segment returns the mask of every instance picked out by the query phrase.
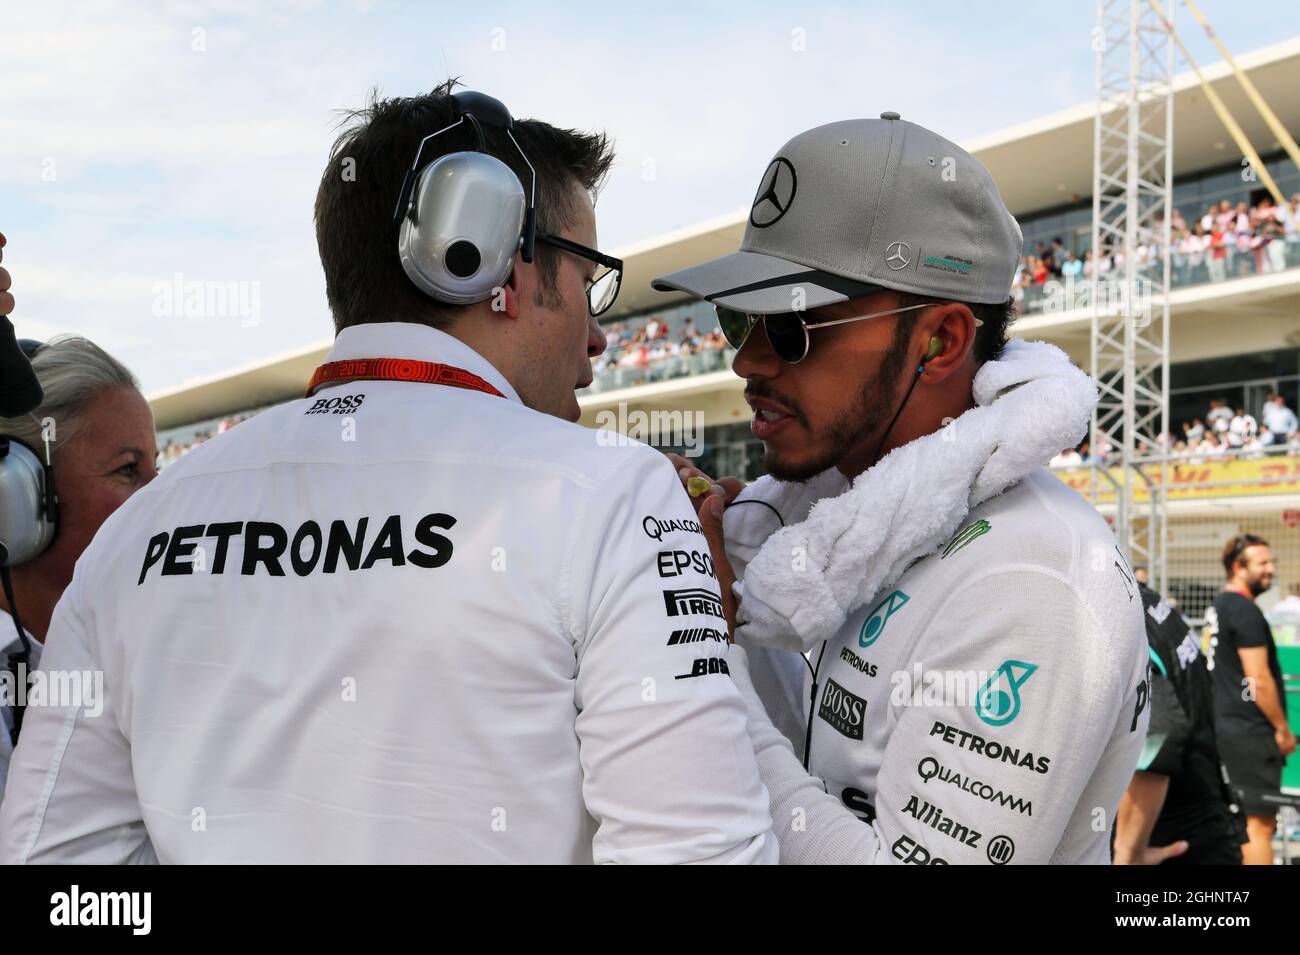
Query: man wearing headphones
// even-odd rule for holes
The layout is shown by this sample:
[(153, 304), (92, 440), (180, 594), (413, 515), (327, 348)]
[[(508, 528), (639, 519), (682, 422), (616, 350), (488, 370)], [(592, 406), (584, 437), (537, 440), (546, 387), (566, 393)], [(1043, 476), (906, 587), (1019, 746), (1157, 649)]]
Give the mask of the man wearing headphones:
[[(727, 662), (750, 702), (750, 724), (784, 862), (987, 864), (1109, 861), (1108, 831), (1146, 735), (1147, 662), (1140, 597), (1131, 571), (1101, 516), (1043, 467), (1057, 450), (1082, 439), (1097, 395), (1093, 382), (1052, 345), (1005, 340), (1021, 234), (986, 169), (961, 148), (890, 111), (879, 118), (835, 123), (797, 135), (767, 165), (756, 191), (741, 251), (656, 280), (655, 285), (712, 301), (735, 355), (769, 474), (748, 488), (728, 479), (696, 500), (739, 643)], [(767, 706), (750, 689), (750, 661)], [(679, 458), (682, 477), (688, 479), (702, 476)]]
[(722, 603), (706, 543), (669, 464), (654, 450), (578, 426), (575, 390), (591, 382), (590, 359), (605, 347), (595, 317), (613, 304), (622, 263), (597, 251), (592, 196), (612, 161), (605, 138), (512, 118), (500, 102), (445, 86), (426, 96), (374, 102), (338, 140), (316, 198), (317, 237), (338, 340), (301, 399), (262, 413), (183, 457), (111, 519), (86, 554), (53, 622), (47, 664), (105, 670), (105, 718), (41, 711), (28, 716), (0, 823), (2, 861), (345, 862), (774, 862), (777, 854), (740, 695), (727, 673)]

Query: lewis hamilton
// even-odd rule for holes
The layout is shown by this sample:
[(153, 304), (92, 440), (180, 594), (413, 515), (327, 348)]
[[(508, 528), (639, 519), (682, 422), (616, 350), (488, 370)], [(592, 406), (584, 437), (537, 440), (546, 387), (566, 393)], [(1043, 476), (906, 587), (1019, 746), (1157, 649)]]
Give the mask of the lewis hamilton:
[[(789, 141), (763, 171), (740, 252), (657, 279), (655, 285), (711, 301), (732, 346), (769, 474), (748, 487), (726, 478), (696, 503), (722, 579), (737, 576), (732, 674), (750, 701), (750, 725), (784, 863), (947, 864), (1106, 863), (1117, 806), (1138, 760), (1147, 726), (1148, 668), (1142, 601), (1129, 564), (1098, 513), (1043, 467), (1054, 454), (1083, 438), (1097, 393), (1090, 379), (1053, 346), (1005, 338), (1021, 234), (987, 170), (960, 147), (891, 113), (814, 128)], [(700, 475), (679, 459), (683, 479)]]

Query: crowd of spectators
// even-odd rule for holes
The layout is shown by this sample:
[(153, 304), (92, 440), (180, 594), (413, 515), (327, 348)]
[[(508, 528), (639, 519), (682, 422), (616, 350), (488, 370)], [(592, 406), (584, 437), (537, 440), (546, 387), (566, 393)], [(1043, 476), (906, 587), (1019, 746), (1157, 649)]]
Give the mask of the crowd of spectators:
[[(599, 380), (612, 371), (621, 371), (619, 385), (624, 386), (663, 377), (674, 377), (670, 374), (655, 375), (656, 365), (663, 372), (663, 366), (675, 359), (683, 372), (715, 370), (726, 366), (725, 353), (730, 347), (719, 327), (707, 332), (697, 327), (693, 318), (688, 316), (680, 322), (675, 331), (671, 322), (652, 316), (637, 323), (615, 322), (606, 328), (607, 349), (593, 364), (593, 374)], [(700, 356), (700, 360), (691, 362), (692, 356)]]
[[(1279, 206), (1266, 197), (1253, 206), (1224, 200), (1210, 205), (1196, 222), (1191, 223), (1175, 208), (1170, 228), (1172, 281), (1177, 285), (1279, 271), (1300, 263), (1300, 192)], [(719, 327), (705, 332), (690, 314), (680, 321), (654, 315), (634, 322), (619, 321), (606, 326), (607, 349), (593, 364), (594, 392), (727, 368), (731, 350)], [(1181, 436), (1166, 435), (1163, 444), (1175, 455), (1198, 459), (1224, 454), (1262, 454), (1286, 444), (1297, 445), (1295, 415), (1279, 396), (1271, 396), (1259, 418), (1215, 400), (1204, 417), (1182, 424)], [(1096, 271), (1101, 276), (1124, 267), (1122, 255), (1106, 256), (1095, 264), (1091, 250), (1080, 256), (1066, 249), (1059, 236), (1049, 244), (1039, 241), (1034, 254), (1022, 256), (1013, 281), (1013, 291), (1023, 310), (1026, 290), (1054, 281), (1090, 279)], [(225, 418), (213, 428), (196, 432), (187, 442), (168, 439), (160, 452), (160, 468), (250, 415)], [(1077, 466), (1094, 460), (1105, 463), (1112, 455), (1104, 448), (1093, 454), (1085, 444), (1064, 451), (1053, 460), (1053, 466)], [(1155, 243), (1138, 249), (1143, 263), (1158, 260), (1161, 250)]]
[[(1181, 423), (1181, 436), (1164, 434), (1159, 444), (1174, 457), (1185, 458), (1191, 463), (1201, 463), (1223, 456), (1259, 458), (1275, 452), (1300, 456), (1300, 427), (1296, 414), (1281, 395), (1274, 393), (1268, 396), (1258, 418), (1241, 407), (1235, 407), (1220, 399), (1212, 399), (1205, 414)], [(1116, 454), (1108, 444), (1093, 452), (1086, 440), (1077, 447), (1065, 449), (1052, 459), (1049, 466), (1057, 468), (1077, 467), (1093, 463), (1104, 465), (1113, 463)], [(1137, 450), (1140, 455), (1150, 455), (1159, 451), (1142, 442)]]
[(220, 420), (214, 427), (194, 432), (190, 439), (179, 441), (167, 437), (159, 451), (158, 466), (160, 470), (173, 463), (186, 453), (202, 444), (216, 435), (222, 433), (237, 424), (252, 417), (252, 413), (235, 416), (228, 416)]
[[(1281, 271), (1300, 263), (1300, 193), (1278, 206), (1267, 196), (1252, 207), (1245, 200), (1234, 205), (1226, 199), (1208, 206), (1200, 218), (1189, 223), (1179, 210), (1173, 210), (1170, 232), (1171, 285), (1183, 285)], [(1050, 243), (1038, 242), (1034, 253), (1023, 256), (1013, 279), (1013, 294), (1023, 303), (1026, 290), (1054, 281), (1091, 279), (1095, 273), (1101, 278), (1124, 267), (1123, 254), (1108, 255), (1095, 262), (1091, 249), (1080, 256), (1066, 249), (1059, 236)], [(1163, 251), (1156, 242), (1138, 247), (1139, 265), (1158, 262)]]
[[(1182, 285), (1278, 271), (1300, 265), (1300, 192), (1279, 206), (1266, 197), (1255, 203), (1222, 201), (1209, 205), (1199, 219), (1191, 223), (1175, 208), (1170, 225), (1172, 285)], [(653, 316), (634, 323), (616, 322), (606, 328), (607, 351), (593, 363), (594, 389), (622, 387), (726, 367), (725, 352), (729, 347), (718, 328), (706, 333), (691, 316), (676, 322)], [(1123, 269), (1123, 253), (1105, 256), (1095, 263), (1091, 250), (1080, 255), (1066, 249), (1060, 236), (1047, 243), (1038, 241), (1035, 252), (1022, 257), (1013, 281), (1013, 291), (1022, 311), (1026, 309), (1026, 292), (1052, 281), (1085, 280)], [(1158, 261), (1162, 249), (1155, 243), (1138, 248), (1142, 264)], [(1243, 449), (1215, 435), (1207, 445), (1216, 441), (1227, 450)], [(1262, 433), (1257, 439), (1265, 447), (1268, 443)], [(1244, 450), (1254, 450), (1247, 439)]]

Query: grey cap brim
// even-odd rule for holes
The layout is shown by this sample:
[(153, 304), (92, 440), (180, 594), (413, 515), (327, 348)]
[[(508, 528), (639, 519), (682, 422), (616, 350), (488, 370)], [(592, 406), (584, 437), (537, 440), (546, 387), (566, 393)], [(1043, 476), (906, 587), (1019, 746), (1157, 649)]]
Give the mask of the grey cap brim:
[(802, 310), (809, 310), (854, 299), (883, 290), (883, 286), (863, 283), (765, 254), (741, 251), (651, 280), (651, 287), (660, 291), (681, 291), (719, 306), (756, 314), (770, 314), (795, 310), (796, 289), (802, 289)]

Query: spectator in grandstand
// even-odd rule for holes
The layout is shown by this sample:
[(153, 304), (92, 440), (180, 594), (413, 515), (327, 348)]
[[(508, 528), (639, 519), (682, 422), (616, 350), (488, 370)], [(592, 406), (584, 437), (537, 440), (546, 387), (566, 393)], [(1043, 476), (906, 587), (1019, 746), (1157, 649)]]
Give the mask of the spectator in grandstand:
[(1049, 467), (1057, 468), (1080, 467), (1083, 463), (1083, 458), (1076, 448), (1071, 447), (1063, 450), (1055, 456), (1049, 462)]
[(698, 346), (699, 342), (699, 335), (694, 325), (693, 319), (688, 315), (684, 320), (680, 338), (680, 342), (693, 348)]
[(1241, 457), (1249, 459), (1259, 459), (1267, 456), (1267, 451), (1266, 447), (1259, 436), (1253, 436), (1246, 439), (1240, 447), (1236, 451)]
[(1210, 247), (1211, 239), (1210, 233), (1202, 224), (1198, 223), (1194, 232), (1185, 239), (1185, 249), (1187, 257), (1187, 275), (1199, 279), (1206, 255)]
[(1090, 459), (1103, 466), (1107, 465), (1112, 461), (1114, 453), (1113, 447), (1108, 440), (1102, 437), (1090, 457)]
[(1248, 203), (1244, 201), (1239, 201), (1236, 207), (1233, 218), (1230, 239), (1234, 241), (1237, 254), (1236, 258), (1238, 272), (1232, 274), (1244, 274), (1247, 266), (1253, 258), (1252, 253), (1256, 244), (1253, 240), (1255, 239), (1254, 223)]
[(622, 322), (616, 322), (606, 328), (606, 334), (607, 352), (622, 344), (625, 330)]
[(1287, 245), (1283, 223), (1277, 218), (1266, 223), (1263, 229), (1263, 234), (1266, 241), (1265, 250), (1265, 257), (1262, 271), (1270, 273), (1277, 273), (1287, 269)]
[(1199, 262), (1199, 240), (1189, 229), (1184, 228), (1173, 233), (1174, 240), (1171, 252), (1171, 267), (1173, 271), (1173, 280), (1177, 285), (1186, 282)]
[[(60, 335), (39, 346), (31, 357), (33, 369), (44, 393), (41, 405), (29, 415), (0, 419), (0, 433), (23, 444), (43, 460), (48, 449), (57, 501), (57, 523), (53, 539), (43, 550), (12, 569), (14, 599), (31, 654), (28, 670), (38, 666), (54, 609), (73, 576), (74, 566), (104, 520), (137, 490), (156, 476), (153, 416), (131, 373), (114, 358), (85, 338)], [(7, 598), (0, 594), (0, 632), (0, 662), (22, 649), (24, 643)], [(5, 705), (0, 733), (0, 797), (4, 790), (12, 748), (13, 709)]]
[(1057, 237), (1052, 240), (1051, 251), (1051, 259), (1050, 268), (1054, 276), (1060, 277), (1063, 273), (1064, 266), (1067, 259), (1067, 255), (1061, 238)]
[(1120, 804), (1114, 827), (1114, 864), (1237, 865), (1242, 861), (1241, 845), (1246, 841), (1243, 819), (1224, 781), (1215, 733), (1213, 683), (1196, 635), (1178, 611), (1149, 587), (1144, 568), (1136, 568), (1152, 665), (1148, 707), (1151, 714), (1146, 742), (1137, 770)]
[(1235, 415), (1231, 418), (1227, 434), (1229, 445), (1235, 447), (1243, 446), (1250, 440), (1256, 438), (1258, 431), (1258, 425), (1256, 419), (1242, 408), (1237, 408)]
[(1210, 235), (1207, 263), (1208, 274), (1212, 282), (1224, 281), (1227, 276), (1230, 263), (1230, 246), (1228, 242), (1228, 233), (1220, 226), (1217, 219), (1216, 224)]
[(1223, 400), (1212, 399), (1206, 417), (1206, 423), (1210, 430), (1216, 433), (1224, 433), (1228, 431), (1233, 417), (1232, 409)]
[(1037, 241), (1034, 256), (1038, 262), (1042, 264), (1045, 270), (1050, 273), (1053, 269), (1052, 252), (1048, 245), (1042, 241)]
[(1222, 455), (1227, 450), (1226, 441), (1214, 432), (1207, 432), (1193, 450), (1196, 455), (1212, 457)]
[(1282, 223), (1284, 238), (1289, 247), (1300, 242), (1300, 228), (1297, 224), (1300, 219), (1300, 192), (1292, 195), (1290, 202), (1281, 204), (1278, 208), (1278, 220)]
[(1295, 412), (1288, 407), (1284, 398), (1279, 394), (1271, 394), (1266, 401), (1262, 413), (1262, 417), (1265, 430), (1261, 436), (1262, 443), (1269, 445), (1286, 443), (1300, 428)]
[(1249, 843), (1243, 850), (1245, 864), (1271, 864), (1276, 808), (1262, 797), (1279, 791), (1283, 764), (1296, 747), (1296, 739), (1289, 726), (1282, 675), (1271, 630), (1255, 600), (1270, 588), (1276, 570), (1268, 542), (1255, 534), (1240, 534), (1226, 543), (1221, 561), (1228, 581), (1206, 613), (1209, 664), (1214, 680), (1214, 700), (1220, 752), (1232, 786), (1245, 794), (1241, 804), (1247, 816)]

